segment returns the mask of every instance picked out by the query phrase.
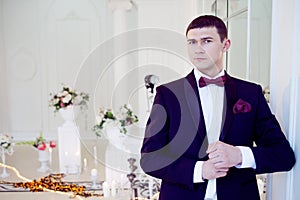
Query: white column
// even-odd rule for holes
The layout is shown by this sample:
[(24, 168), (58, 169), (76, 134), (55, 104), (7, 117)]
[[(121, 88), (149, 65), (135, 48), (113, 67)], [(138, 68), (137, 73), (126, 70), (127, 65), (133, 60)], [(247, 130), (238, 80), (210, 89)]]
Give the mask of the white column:
[(128, 58), (126, 54), (127, 50), (127, 42), (131, 42), (125, 39), (127, 27), (126, 12), (130, 11), (133, 5), (130, 0), (112, 0), (108, 3), (113, 13), (113, 33), (116, 39), (118, 40), (114, 40), (114, 55), (115, 61), (111, 66), (114, 67), (114, 71), (113, 82), (115, 83), (115, 87), (112, 91), (114, 96), (111, 103), (112, 103), (115, 109), (119, 108), (123, 104), (127, 103), (128, 99), (129, 89), (128, 84), (122, 79), (126, 74), (129, 70), (128, 62)]
[[(0, 118), (0, 132), (4, 132), (8, 130), (7, 124), (7, 119), (9, 116), (6, 109), (7, 105), (7, 100), (6, 81), (6, 69), (5, 60), (4, 41), (4, 34), (3, 19), (3, 15), (0, 15), (0, 111), (1, 109)], [(3, 1), (0, 1), (0, 10), (4, 9), (3, 8)]]
[[(300, 15), (299, 11), (300, 7), (300, 3), (298, 0), (294, 0), (294, 4), (293, 11), (294, 15), (293, 28), (294, 29), (292, 37), (293, 41), (292, 54), (293, 58), (292, 63), (291, 83), (290, 100), (289, 131), (288, 137), (292, 147), (295, 151), (295, 155), (300, 155), (300, 149), (299, 151), (300, 145), (300, 126), (299, 122), (300, 114), (300, 104), (299, 106), (300, 98), (300, 62), (299, 58), (300, 52), (300, 40), (299, 36), (300, 32)], [(300, 194), (298, 187), (300, 183), (300, 165), (297, 161), (294, 167), (287, 177), (287, 184), (286, 188), (287, 188), (286, 200), (295, 200), (299, 198)], [(300, 158), (296, 157), (296, 161)]]
[(126, 18), (126, 12), (130, 11), (131, 10), (133, 5), (130, 0), (111, 0), (109, 3), (110, 8), (113, 12), (113, 27), (114, 35), (116, 35), (125, 32), (127, 28), (126, 23), (127, 25)]
[[(296, 150), (295, 154), (300, 155), (299, 145), (300, 140), (299, 136), (300, 130), (300, 126), (298, 125), (300, 114), (300, 108), (298, 105), (300, 101), (300, 84), (299, 51), (300, 41), (298, 36), (300, 33), (300, 15), (298, 11), (300, 8), (300, 2), (296, 0), (280, 1), (282, 0), (273, 0), (272, 23), (272, 39), (270, 79), (270, 101), (272, 110), (278, 119), (292, 146)], [(285, 173), (279, 173), (272, 175), (272, 179), (270, 181), (270, 186), (267, 190), (267, 200), (280, 200), (284, 199), (289, 200), (296, 200), (300, 193), (296, 188), (296, 185), (299, 184), (300, 171), (300, 167), (298, 161), (291, 172)]]

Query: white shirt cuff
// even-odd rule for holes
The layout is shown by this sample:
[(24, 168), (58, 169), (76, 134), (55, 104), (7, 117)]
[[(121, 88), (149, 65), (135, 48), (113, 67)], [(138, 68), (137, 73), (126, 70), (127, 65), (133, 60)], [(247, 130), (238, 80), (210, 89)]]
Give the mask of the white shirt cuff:
[(199, 183), (204, 182), (203, 178), (202, 177), (202, 170), (203, 162), (205, 161), (197, 161), (195, 165), (194, 170), (193, 182), (195, 183)]
[(242, 163), (238, 165), (234, 166), (237, 168), (251, 168), (256, 169), (256, 164), (252, 150), (248, 147), (240, 146), (236, 146), (240, 149), (242, 156)]

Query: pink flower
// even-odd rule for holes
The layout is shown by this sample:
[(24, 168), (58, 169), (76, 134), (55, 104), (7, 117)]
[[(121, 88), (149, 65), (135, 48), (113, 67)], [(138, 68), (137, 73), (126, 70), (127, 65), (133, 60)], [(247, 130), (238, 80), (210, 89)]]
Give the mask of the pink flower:
[(38, 148), (37, 146), (38, 150), (40, 150), (44, 151), (46, 149), (46, 145), (47, 144), (43, 143), (39, 145), (38, 144)]
[(56, 143), (55, 143), (52, 141), (50, 141), (50, 146), (51, 148), (55, 148), (56, 147)]

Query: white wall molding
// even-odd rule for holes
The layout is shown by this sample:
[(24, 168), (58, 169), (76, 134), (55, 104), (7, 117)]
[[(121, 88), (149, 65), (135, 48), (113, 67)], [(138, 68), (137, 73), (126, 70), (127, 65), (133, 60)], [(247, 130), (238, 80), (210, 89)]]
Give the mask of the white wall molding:
[[(58, 91), (62, 82), (72, 86), (75, 84), (81, 66), (90, 53), (100, 42), (104, 41), (109, 32), (107, 28), (107, 2), (100, 0), (78, 0), (74, 1), (66, 0), (57, 1), (47, 0), (42, 1), (34, 0), (23, 2), (16, 0), (11, 0), (7, 1), (0, 1), (0, 76), (1, 102), (0, 130), (9, 132), (18, 139), (32, 138), (42, 132), (46, 138), (56, 138), (57, 134), (57, 128), (62, 122), (60, 116), (54, 116), (52, 109), (48, 107), (48, 102), (50, 98), (49, 93)], [(90, 80), (94, 79), (93, 72), (83, 75), (86, 81), (81, 85), (82, 89), (91, 89)], [(87, 121), (94, 123), (93, 119), (83, 119), (83, 132), (90, 132), (90, 124), (86, 125)], [(95, 68), (89, 68), (91, 72)]]
[(23, 46), (16, 50), (14, 54), (8, 61), (8, 73), (6, 73), (10, 76), (7, 78), (15, 79), (19, 81), (25, 81), (23, 82), (32, 81), (36, 75), (38, 71), (37, 66), (37, 61), (34, 56), (30, 51)]

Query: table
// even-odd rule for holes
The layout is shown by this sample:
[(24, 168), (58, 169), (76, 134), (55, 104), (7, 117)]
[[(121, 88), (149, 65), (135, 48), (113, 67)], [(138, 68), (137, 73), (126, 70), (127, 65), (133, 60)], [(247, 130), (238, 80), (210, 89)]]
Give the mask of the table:
[[(83, 141), (81, 149), (82, 158), (86, 158), (87, 162), (87, 167), (82, 170), (80, 174), (70, 174), (65, 176), (63, 180), (69, 182), (74, 182), (78, 183), (91, 184), (90, 173), (91, 175), (91, 169), (97, 169), (98, 175), (97, 183), (100, 187), (105, 178), (105, 165), (100, 161), (104, 161), (105, 149), (108, 141), (102, 140), (98, 141), (94, 140)], [(38, 152), (32, 146), (20, 145), (16, 145), (14, 148), (14, 152), (12, 156), (6, 155), (6, 164), (13, 167), (19, 171), (20, 175), (27, 178), (31, 180), (35, 179), (38, 180), (42, 177), (49, 175), (49, 173), (42, 173), (37, 171), (41, 163), (38, 160)], [(4, 191), (3, 186), (0, 190), (0, 200), (16, 200), (20, 199), (33, 200), (39, 199), (40, 200), (44, 199), (49, 200), (69, 200), (69, 195), (61, 194), (50, 192), (38, 192), (18, 191), (14, 190), (14, 192)], [(121, 192), (118, 192), (116, 196), (107, 198), (91, 197), (87, 199), (118, 200), (125, 200), (130, 199), (130, 192), (129, 188), (125, 188), (121, 187)], [(0, 179), (0, 181), (13, 182), (22, 182), (23, 180), (17, 176), (17, 174), (12, 169), (6, 169), (10, 174), (10, 176), (4, 179)], [(58, 149), (54, 147), (52, 154), (52, 166), (53, 172), (58, 172), (59, 168), (58, 159)], [(97, 145), (99, 162), (95, 163), (93, 158), (92, 147)], [(100, 189), (95, 191), (101, 194), (102, 190)], [(74, 199), (83, 199), (78, 196)], [(0, 174), (2, 171), (2, 167), (0, 167)], [(127, 181), (128, 186), (129, 181)]]

